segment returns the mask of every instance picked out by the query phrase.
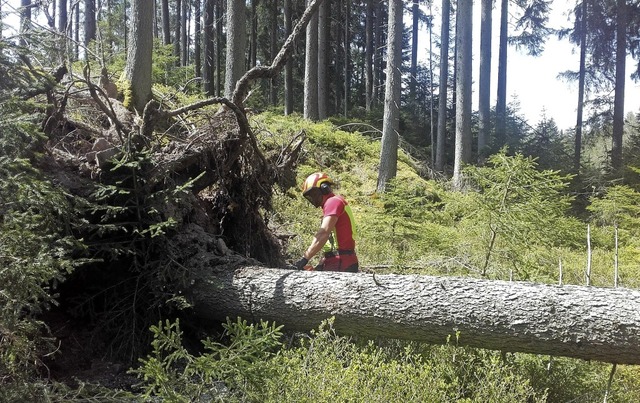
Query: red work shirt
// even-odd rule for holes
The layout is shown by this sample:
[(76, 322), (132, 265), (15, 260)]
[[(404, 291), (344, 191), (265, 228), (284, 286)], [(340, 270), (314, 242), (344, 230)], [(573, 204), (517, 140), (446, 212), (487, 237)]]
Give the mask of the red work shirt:
[(354, 238), (355, 232), (355, 222), (350, 207), (344, 198), (339, 195), (331, 194), (329, 198), (326, 199), (322, 206), (323, 216), (337, 216), (338, 218), (333, 233), (333, 237), (335, 241), (335, 245), (331, 245), (338, 250), (349, 250), (353, 251), (355, 248), (355, 242)]

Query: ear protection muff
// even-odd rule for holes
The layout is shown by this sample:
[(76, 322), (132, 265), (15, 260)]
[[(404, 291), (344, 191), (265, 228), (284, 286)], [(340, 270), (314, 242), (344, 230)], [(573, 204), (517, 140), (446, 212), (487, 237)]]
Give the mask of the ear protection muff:
[(321, 193), (324, 195), (331, 193), (331, 188), (329, 183), (323, 182), (320, 186)]

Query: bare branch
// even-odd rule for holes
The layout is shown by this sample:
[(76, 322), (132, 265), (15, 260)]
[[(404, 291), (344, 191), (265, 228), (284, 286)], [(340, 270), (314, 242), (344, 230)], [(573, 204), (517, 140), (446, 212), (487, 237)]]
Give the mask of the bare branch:
[(271, 78), (278, 74), (283, 67), (287, 59), (289, 54), (292, 50), (296, 41), (310, 20), (316, 12), (323, 0), (313, 0), (307, 8), (269, 67), (263, 66), (256, 66), (251, 69), (240, 78), (237, 83), (232, 98), (232, 102), (243, 109), (243, 101), (248, 93), (251, 82), (259, 78)]

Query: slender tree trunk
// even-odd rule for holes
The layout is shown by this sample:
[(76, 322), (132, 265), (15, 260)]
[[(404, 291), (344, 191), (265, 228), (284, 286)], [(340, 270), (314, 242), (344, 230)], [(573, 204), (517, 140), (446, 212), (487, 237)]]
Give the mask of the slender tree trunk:
[(479, 112), (478, 151), (478, 159), (481, 164), (487, 156), (487, 147), (490, 134), (490, 112), (491, 108), (490, 103), (491, 65), (492, 25), (492, 18), (493, 0), (482, 0), (481, 5), (481, 28), (480, 51), (479, 91)]
[(319, 9), (318, 22), (318, 58), (317, 62), (318, 68), (318, 119), (323, 120), (327, 118), (328, 114), (328, 88), (329, 81), (327, 69), (328, 69), (328, 56), (327, 58), (329, 39), (330, 13), (330, 0), (324, 0)]
[(225, 0), (215, 0), (216, 4), (215, 9), (215, 77), (214, 84), (216, 96), (220, 96), (222, 89), (222, 60), (223, 38), (223, 25), (222, 20), (223, 20)]
[[(74, 11), (75, 18), (74, 25), (74, 31), (73, 33), (75, 46), (74, 47), (74, 56), (77, 61), (79, 58), (79, 54), (80, 32), (80, 26), (79, 19), (80, 9), (79, 2), (75, 2)], [(125, 42), (125, 49), (126, 47), (126, 40)]]
[(382, 48), (383, 28), (384, 20), (382, 16), (383, 5), (382, 1), (376, 0), (374, 23), (374, 60), (372, 98), (372, 106), (379, 104), (380, 96), (380, 91), (382, 79), (383, 65)]
[(182, 0), (182, 8), (180, 29), (181, 55), (181, 66), (187, 66), (189, 63), (189, 45), (188, 36), (189, 28), (188, 24), (190, 20), (189, 16), (190, 10), (190, 0)]
[(449, 78), (449, 53), (450, 21), (451, 5), (450, 0), (442, 0), (441, 46), (440, 51), (440, 66), (438, 110), (438, 124), (436, 148), (435, 170), (438, 172), (444, 172), (445, 158), (447, 110), (448, 76)]
[(167, 45), (171, 44), (170, 17), (169, 6), (169, 0), (161, 0), (162, 22), (163, 44)]
[[(304, 118), (317, 122), (319, 116), (318, 113), (318, 16), (316, 13), (306, 27), (305, 66), (304, 89)], [(310, 0), (306, 3), (309, 4)]]
[(574, 172), (579, 175), (580, 171), (582, 140), (584, 102), (586, 67), (586, 53), (587, 23), (588, 1), (584, 0), (582, 2), (582, 15), (580, 39), (580, 59), (578, 91), (577, 120), (576, 124), (575, 137), (574, 162)]
[(409, 92), (409, 96), (412, 101), (416, 99), (417, 73), (418, 40), (419, 18), (419, 0), (413, 0), (412, 9), (412, 34), (411, 57), (410, 75)]
[(351, 35), (350, 31), (351, 13), (351, 1), (345, 1), (344, 30), (344, 81), (344, 100), (343, 104), (344, 112), (343, 110), (344, 117), (348, 117), (348, 112), (350, 108), (351, 76)]
[(471, 162), (471, 153), (472, 137), (471, 133), (472, 73), (472, 1), (462, 2), (458, 5), (456, 22), (457, 28), (456, 42), (457, 54), (457, 58), (456, 67), (457, 71), (456, 90), (457, 97), (456, 112), (456, 132), (453, 182), (454, 188), (460, 190), (462, 187), (462, 171), (463, 165)]
[(67, 28), (68, 21), (67, 0), (59, 0), (58, 3), (58, 31), (62, 32), (66, 32)]
[[(159, 21), (158, 14), (161, 12), (158, 7), (158, 0), (154, 0), (154, 4), (153, 8), (154, 10), (153, 33), (154, 40), (158, 38), (159, 38), (159, 30), (158, 19)], [(101, 21), (101, 18), (99, 14), (98, 17), (98, 21)], [(111, 30), (108, 31), (111, 32)]]
[(195, 77), (202, 77), (201, 56), (202, 33), (201, 20), (201, 10), (202, 0), (194, 0), (194, 61)]
[[(96, 5), (95, 0), (84, 0), (84, 44), (88, 51), (89, 44), (96, 39)], [(89, 54), (85, 54), (85, 58), (87, 58)]]
[(214, 59), (214, 26), (215, 0), (205, 0), (204, 7), (204, 54), (203, 77), (203, 87), (207, 96), (212, 97), (216, 95), (214, 85), (215, 78), (214, 77), (215, 72)]
[(497, 147), (502, 147), (506, 142), (506, 122), (507, 74), (508, 18), (508, 6), (509, 0), (502, 0), (501, 5), (500, 34), (499, 42), (498, 81), (496, 108), (496, 126), (495, 128), (496, 142)]
[(377, 187), (378, 192), (384, 192), (389, 181), (396, 176), (397, 170), (398, 132), (399, 127), (401, 80), (402, 50), (402, 39), (403, 25), (402, 21), (403, 7), (402, 0), (389, 0), (389, 7), (387, 57), (386, 80), (382, 139), (380, 161), (378, 172)]
[(373, 43), (373, 0), (366, 0), (365, 34), (365, 108), (367, 112), (371, 111), (373, 88), (373, 68), (374, 70), (373, 62), (374, 58), (373, 57), (374, 50)]
[(137, 111), (142, 112), (146, 104), (151, 98), (151, 89), (152, 83), (151, 79), (152, 65), (153, 31), (153, 24), (152, 19), (148, 16), (153, 14), (153, 0), (135, 0), (132, 2), (131, 15), (131, 35), (130, 42), (127, 54), (127, 61), (125, 71), (126, 78), (129, 83), (133, 97), (134, 106)]
[(247, 70), (256, 65), (257, 63), (258, 22), (257, 9), (258, 4), (260, 0), (251, 0), (251, 31), (249, 47), (249, 58), (247, 68)]
[(611, 154), (612, 168), (615, 173), (620, 174), (623, 166), (622, 156), (622, 151), (624, 128), (624, 102), (626, 59), (626, 30), (627, 26), (626, 17), (627, 9), (625, 0), (617, 0), (616, 33), (616, 66), (614, 104), (613, 127), (613, 141)]
[[(284, 114), (289, 115), (293, 113), (293, 61), (289, 57), (285, 64), (284, 73)], [(284, 0), (285, 29), (285, 34), (287, 38), (290, 35), (292, 30), (292, 19), (291, 0)]]
[(31, 9), (31, 0), (21, 0), (20, 30), (20, 46), (28, 46), (28, 42), (26, 38), (28, 34), (31, 29), (32, 16)]
[[(273, 61), (278, 51), (277, 47), (278, 31), (278, 17), (280, 10), (278, 4), (278, 0), (272, 0), (271, 11), (272, 11), (271, 15), (270, 44), (270, 59)], [(277, 86), (277, 76), (274, 76), (270, 81), (270, 87), (269, 96), (271, 106), (276, 106), (277, 104), (278, 87)]]
[(570, 357), (622, 364), (640, 365), (640, 291), (631, 289), (546, 285), (518, 282), (497, 281), (463, 278), (408, 275), (373, 275), (361, 273), (310, 272), (248, 267), (235, 270), (206, 271), (195, 276), (190, 291), (196, 315), (206, 320), (224, 321), (226, 317), (274, 321), (291, 331), (309, 331), (318, 327), (323, 320), (334, 317), (333, 327), (338, 333), (366, 338), (404, 339), (436, 344), (445, 344), (453, 340), (456, 344), (494, 350)]
[(174, 43), (174, 52), (175, 62), (176, 66), (180, 66), (181, 62), (181, 34), (182, 16), (181, 18), (182, 12), (182, 0), (176, 0), (176, 8), (174, 32), (175, 36)]
[(245, 5), (245, 0), (227, 0), (227, 49), (225, 81), (225, 88), (224, 92), (227, 99), (231, 99), (235, 88), (235, 84), (244, 73), (246, 64), (245, 52), (246, 48)]

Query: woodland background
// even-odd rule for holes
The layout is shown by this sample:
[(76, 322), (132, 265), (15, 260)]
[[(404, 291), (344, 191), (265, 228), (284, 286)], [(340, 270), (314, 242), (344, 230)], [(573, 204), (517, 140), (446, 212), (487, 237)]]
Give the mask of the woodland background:
[[(0, 399), (4, 401), (336, 401), (637, 401), (640, 396), (639, 368), (529, 354), (511, 354), (457, 346), (455, 333), (443, 347), (392, 340), (364, 340), (336, 335), (330, 318), (312, 333), (289, 333), (275, 323), (250, 324), (238, 317), (220, 325), (195, 318), (187, 292), (193, 271), (250, 264), (280, 267), (301, 254), (319, 219), (299, 194), (297, 184), (312, 171), (327, 170), (352, 205), (359, 223), (358, 254), (367, 273), (413, 273), (638, 289), (640, 279), (638, 246), (638, 150), (640, 135), (637, 115), (624, 110), (624, 77), (638, 71), (625, 65), (626, 53), (638, 54), (638, 2), (583, 0), (572, 10), (574, 25), (558, 33), (545, 28), (550, 1), (501, 1), (501, 43), (491, 44), (487, 35), (471, 37), (471, 1), (433, 3), (434, 15), (420, 14), (417, 2), (387, 1), (227, 1), (37, 2), (23, 0), (19, 6), (1, 2), (0, 75), (0, 306)], [(506, 46), (522, 46), (535, 56), (548, 35), (568, 36), (580, 49), (580, 70), (565, 74), (580, 87), (575, 130), (562, 133), (550, 118), (528, 123), (518, 113), (518, 104), (506, 104)], [(429, 65), (418, 64), (417, 26), (439, 20), (442, 32), (434, 33)], [(480, 76), (472, 77), (471, 42), (481, 40)], [(482, 32), (491, 32), (491, 1), (482, 1)], [(479, 111), (471, 111), (471, 83), (479, 81)], [(489, 106), (489, 82), (498, 81), (498, 103)], [(491, 72), (490, 54), (498, 54), (499, 70)], [(406, 12), (413, 16), (411, 27), (401, 24)]]

